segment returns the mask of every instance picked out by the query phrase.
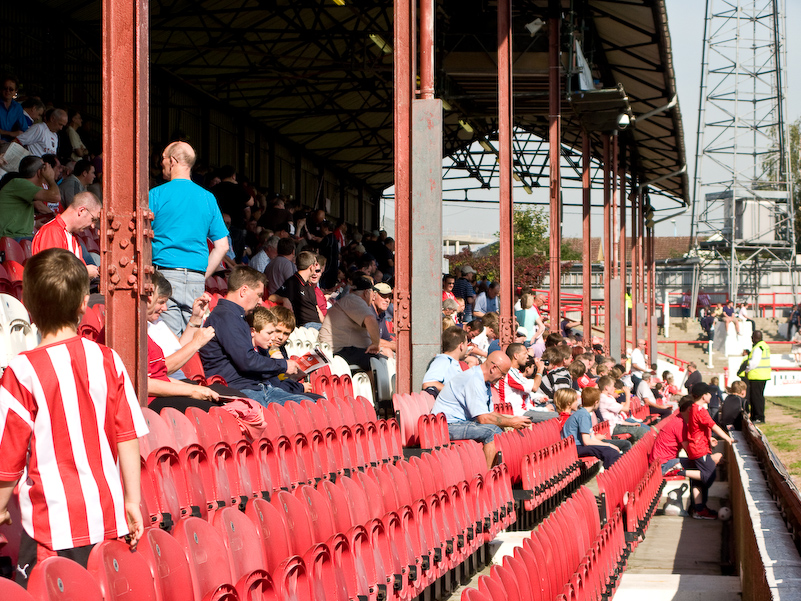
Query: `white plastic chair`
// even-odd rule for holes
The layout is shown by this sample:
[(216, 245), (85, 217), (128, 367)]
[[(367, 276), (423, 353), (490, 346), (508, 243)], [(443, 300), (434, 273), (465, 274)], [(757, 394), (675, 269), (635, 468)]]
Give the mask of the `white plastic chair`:
[(5, 354), (8, 362), (21, 352), (35, 348), (40, 341), (40, 337), (35, 325), (31, 324), (28, 313), (23, 304), (13, 296), (5, 294), (0, 294), (0, 321), (2, 321), (2, 335), (4, 340)]

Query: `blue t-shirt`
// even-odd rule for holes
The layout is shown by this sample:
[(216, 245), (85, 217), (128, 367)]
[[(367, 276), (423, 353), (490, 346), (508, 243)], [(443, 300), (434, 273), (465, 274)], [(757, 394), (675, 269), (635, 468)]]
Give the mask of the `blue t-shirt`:
[(491, 299), (487, 295), (487, 294), (483, 292), (476, 297), (475, 303), (473, 308), (473, 312), (485, 313), (494, 312), (499, 312), (499, 297), (497, 296)]
[(445, 354), (438, 354), (433, 359), (423, 377), (423, 382), (437, 382), (446, 383), (452, 378), (462, 373), (462, 369), (460, 364), (457, 360), (450, 356)]
[(563, 426), (561, 434), (562, 438), (567, 438), (572, 435), (574, 437), (577, 447), (584, 446), (581, 434), (592, 434), (592, 422), (590, 414), (586, 409), (582, 407), (572, 413)]
[(478, 416), (492, 412), (492, 404), (490, 386), (485, 382), (481, 366), (476, 366), (452, 378), (447, 382), (437, 398), (432, 408), (432, 414), (444, 413), (448, 423), (467, 421), (472, 421)]
[[(16, 131), (27, 131), (30, 125), (24, 114), (21, 104), (12, 100), (8, 109), (6, 109), (5, 104), (0, 101), (0, 129), (11, 132)], [(13, 138), (3, 136), (3, 140), (10, 140)]]
[(150, 190), (149, 196), (149, 206), (154, 215), (153, 223), (154, 237), (152, 247), (153, 265), (169, 268), (185, 268), (205, 272), (208, 265), (209, 250), (207, 244), (207, 238), (213, 241), (227, 238), (228, 232), (214, 196), (209, 192), (188, 179), (175, 179)]

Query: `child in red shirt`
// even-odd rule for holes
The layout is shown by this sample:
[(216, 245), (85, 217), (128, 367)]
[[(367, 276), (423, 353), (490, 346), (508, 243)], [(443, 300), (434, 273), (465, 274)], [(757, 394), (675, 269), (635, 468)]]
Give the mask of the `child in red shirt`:
[(713, 421), (705, 407), (711, 397), (708, 385), (702, 382), (692, 386), (692, 398), (682, 401), (680, 409), (687, 423), (687, 457), (694, 462), (695, 466), (700, 472), (701, 479), (697, 482), (691, 479), (694, 507), (691, 515), (696, 519), (717, 519), (717, 513), (706, 506), (709, 488), (715, 480), (717, 465), (723, 456), (721, 452), (712, 453), (710, 448), (718, 443), (711, 436), (712, 432), (732, 445), (735, 441)]
[(11, 361), (0, 382), (0, 525), (11, 521), (7, 507), (17, 482), (23, 532), (15, 580), (24, 587), (34, 566), (48, 556), (63, 555), (86, 566), (91, 548), (98, 542), (128, 535), (129, 544), (134, 548), (144, 529), (140, 506), (140, 465), (138, 437), (148, 432), (135, 392), (119, 356), (109, 348), (78, 336), (76, 326), (87, 307), (90, 280), (85, 266), (73, 253), (57, 247), (40, 252), (27, 261), (23, 277), (24, 303), (43, 338), (34, 350), (21, 353)]

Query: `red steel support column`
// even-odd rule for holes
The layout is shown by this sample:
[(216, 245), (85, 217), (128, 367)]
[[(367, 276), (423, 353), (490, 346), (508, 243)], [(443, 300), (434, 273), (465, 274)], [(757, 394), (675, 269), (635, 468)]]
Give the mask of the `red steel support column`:
[(644, 208), (645, 200), (645, 195), (641, 194), (638, 212), (638, 236), (637, 243), (638, 275), (639, 297), (641, 303), (646, 303), (644, 268), (644, 243), (645, 221), (645, 212)]
[(617, 278), (621, 277), (619, 261), (619, 241), (618, 206), (618, 139), (617, 132), (613, 132), (611, 139), (611, 187), (612, 185), (611, 198), (612, 232), (612, 277)]
[(603, 217), (604, 230), (603, 243), (604, 267), (603, 271), (604, 285), (604, 304), (605, 302), (604, 319), (605, 345), (609, 346), (611, 341), (611, 328), (609, 307), (609, 303), (611, 295), (610, 290), (612, 248), (611, 239), (611, 199), (610, 168), (610, 136), (607, 134), (603, 134), (603, 182), (604, 194)]
[(105, 161), (103, 183), (103, 196), (106, 200), (100, 230), (102, 261), (101, 291), (105, 295), (106, 311), (106, 343), (118, 352), (133, 381), (142, 405), (147, 403), (146, 293), (153, 288), (148, 275), (152, 272), (150, 221), (152, 217), (148, 207), (148, 182), (147, 163), (141, 159), (148, 156), (149, 106), (148, 0), (102, 0), (102, 68), (104, 83), (103, 104), (103, 144)]
[(638, 314), (637, 305), (640, 301), (637, 266), (638, 265), (637, 244), (637, 238), (639, 226), (638, 209), (641, 199), (641, 192), (638, 192), (632, 196), (632, 202), (631, 213), (632, 217), (631, 234), (631, 286), (632, 308), (632, 339), (635, 345), (639, 336), (638, 327)]
[(557, 331), (561, 320), (560, 304), (561, 272), (561, 191), (560, 168), (561, 124), (560, 32), (561, 28), (561, 2), (557, 0), (549, 0), (549, 139), (550, 189), (550, 307), (551, 331)]
[(411, 304), (411, 266), (412, 240), (410, 224), (412, 220), (411, 189), (412, 150), (411, 145), (412, 98), (413, 94), (412, 69), (414, 50), (412, 22), (412, 0), (394, 0), (394, 94), (395, 222), (397, 247), (395, 272), (396, 284), (395, 289), (397, 360), (396, 391), (402, 394), (411, 392), (412, 385)]
[(654, 230), (650, 227), (646, 229), (647, 243), (647, 265), (648, 267), (646, 275), (647, 279), (647, 319), (646, 326), (647, 330), (648, 351), (651, 362), (656, 362), (657, 358), (655, 353), (656, 343), (652, 336), (653, 332), (652, 322), (654, 318), (656, 307), (655, 302), (656, 292), (655, 288), (654, 241)]
[(514, 247), (512, 171), (513, 167), (512, 152), (513, 123), (512, 68), (512, 23), (511, 0), (499, 0), (497, 25), (498, 47), (499, 148), (500, 212), (500, 342), (504, 347), (514, 341), (512, 308), (514, 303), (514, 272), (513, 265)]
[(582, 183), (583, 217), (583, 240), (582, 261), (583, 281), (582, 290), (583, 294), (582, 303), (582, 319), (585, 344), (591, 344), (592, 336), (592, 322), (591, 318), (592, 298), (592, 269), (591, 242), (591, 190), (590, 171), (591, 167), (590, 146), (590, 137), (588, 132), (582, 131)]
[(434, 0), (420, 0), (420, 32), (419, 36), (420, 42), (420, 52), (419, 56), (420, 66), (420, 97), (423, 99), (433, 99), (435, 90), (434, 85), (434, 31), (435, 21), (434, 14), (435, 10), (434, 5)]
[(621, 305), (622, 317), (621, 322), (623, 326), (621, 329), (621, 349), (625, 350), (627, 346), (626, 342), (627, 334), (626, 323), (627, 325), (627, 304), (626, 293), (627, 271), (626, 242), (626, 202), (627, 196), (626, 183), (627, 161), (626, 147), (625, 142), (620, 142), (619, 147), (619, 153), (620, 159), (618, 163), (617, 176), (619, 180), (620, 215), (619, 230), (619, 235), (618, 258), (620, 265), (621, 293)]

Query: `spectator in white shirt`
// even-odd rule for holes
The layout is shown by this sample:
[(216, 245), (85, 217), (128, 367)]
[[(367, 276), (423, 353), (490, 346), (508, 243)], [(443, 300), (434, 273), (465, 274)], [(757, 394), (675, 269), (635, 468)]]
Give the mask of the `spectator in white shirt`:
[(32, 155), (40, 157), (45, 154), (57, 154), (58, 146), (58, 133), (63, 127), (67, 125), (67, 113), (61, 109), (53, 109), (47, 113), (44, 122), (35, 124), (16, 138), (17, 142), (25, 146)]

